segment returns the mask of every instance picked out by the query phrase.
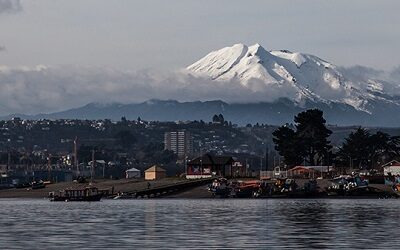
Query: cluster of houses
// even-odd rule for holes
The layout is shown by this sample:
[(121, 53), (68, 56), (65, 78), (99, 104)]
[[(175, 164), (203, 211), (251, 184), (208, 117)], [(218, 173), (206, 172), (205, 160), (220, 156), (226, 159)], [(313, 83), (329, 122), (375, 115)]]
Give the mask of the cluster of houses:
[[(342, 174), (343, 169), (338, 169), (333, 166), (296, 166), (287, 170), (283, 170), (277, 166), (273, 171), (262, 171), (265, 173), (261, 173), (261, 176), (268, 177), (277, 177), (300, 178), (309, 179), (326, 178), (330, 178)], [(400, 176), (400, 162), (396, 160), (391, 161), (382, 165), (379, 170), (380, 175), (387, 176)], [(358, 169), (348, 169), (345, 173), (357, 173), (361, 175), (370, 175), (371, 171), (366, 169), (362, 170)]]
[[(209, 154), (205, 154), (201, 156), (193, 159), (186, 162), (185, 166), (186, 170), (186, 178), (191, 179), (210, 178), (214, 176), (235, 177), (248, 177), (248, 166), (244, 164), (230, 156), (221, 156)], [(166, 170), (165, 170), (159, 166), (155, 165), (144, 171), (144, 180), (154, 180), (161, 179), (166, 177)], [(141, 171), (135, 168), (131, 168), (125, 171), (126, 178), (142, 178)]]
[[(186, 179), (193, 179), (210, 178), (216, 176), (221, 176), (230, 178), (241, 177), (250, 177), (251, 175), (248, 170), (249, 166), (240, 162), (233, 157), (229, 156), (222, 156), (209, 154), (205, 154), (201, 156), (188, 161), (186, 164)], [(340, 174), (340, 171), (333, 166), (296, 166), (289, 169), (284, 169), (277, 167), (271, 171), (260, 171), (259, 176), (262, 178), (277, 178), (281, 177), (311, 179), (324, 178), (330, 178)], [(159, 166), (155, 165), (144, 171), (144, 180), (156, 180), (166, 177), (166, 171)], [(395, 176), (400, 175), (400, 162), (394, 160), (388, 163), (387, 163), (382, 166), (383, 174), (386, 176), (391, 175)], [(126, 178), (141, 178), (141, 171), (135, 168), (131, 168), (126, 171)], [(369, 174), (362, 171), (358, 170), (359, 173), (364, 174)]]
[[(262, 170), (256, 175), (249, 169), (249, 165), (242, 162), (234, 157), (221, 155), (205, 154), (204, 155), (185, 161), (185, 175), (187, 179), (193, 179), (210, 178), (216, 176), (220, 176), (229, 178), (248, 177), (275, 178), (283, 177), (292, 178), (317, 179), (318, 178), (331, 178), (341, 174), (341, 170), (331, 166), (296, 166), (290, 169), (275, 167), (272, 171)], [(125, 178), (129, 179), (134, 178), (142, 178), (145, 180), (159, 180), (167, 177), (167, 171), (160, 166), (154, 165), (143, 171), (133, 167), (125, 171)], [(52, 170), (51, 173), (46, 169), (40, 169), (32, 171), (32, 177), (40, 179), (49, 179), (51, 175), (52, 180), (57, 182), (72, 181), (74, 174), (73, 170)], [(383, 165), (380, 172), (386, 176), (396, 176), (400, 175), (400, 161), (393, 160)], [(97, 159), (96, 163), (99, 169), (106, 163)], [(361, 174), (368, 174), (359, 170), (355, 170)], [(4, 182), (6, 176), (2, 176), (2, 182)], [(104, 166), (102, 169), (104, 179)]]
[[(157, 165), (155, 165), (151, 167), (144, 171), (144, 179), (147, 180), (157, 180), (162, 179), (166, 177), (166, 170)], [(135, 168), (131, 168), (125, 171), (126, 177), (127, 179), (136, 178), (141, 178), (141, 171)]]

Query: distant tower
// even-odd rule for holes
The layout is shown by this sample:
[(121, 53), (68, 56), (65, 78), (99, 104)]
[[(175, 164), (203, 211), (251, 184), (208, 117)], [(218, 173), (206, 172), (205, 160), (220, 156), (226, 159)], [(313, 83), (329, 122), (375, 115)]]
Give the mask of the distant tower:
[(193, 139), (190, 132), (185, 130), (182, 130), (178, 131), (166, 132), (164, 135), (164, 149), (173, 151), (178, 157), (179, 159), (183, 159), (187, 156), (191, 156), (193, 153)]

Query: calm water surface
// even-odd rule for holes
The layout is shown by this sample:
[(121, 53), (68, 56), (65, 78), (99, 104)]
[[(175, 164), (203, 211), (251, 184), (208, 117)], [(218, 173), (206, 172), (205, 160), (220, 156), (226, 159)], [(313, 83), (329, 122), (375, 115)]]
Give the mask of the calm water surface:
[(0, 249), (69, 249), (73, 248), (88, 249), (190, 249), (308, 249), (312, 248), (339, 249), (359, 248), (368, 249), (400, 249), (399, 210), (400, 200), (237, 200), (233, 199), (197, 200), (162, 199), (156, 200), (106, 200), (95, 203), (79, 203), (69, 202), (51, 203), (45, 200), (0, 199)]

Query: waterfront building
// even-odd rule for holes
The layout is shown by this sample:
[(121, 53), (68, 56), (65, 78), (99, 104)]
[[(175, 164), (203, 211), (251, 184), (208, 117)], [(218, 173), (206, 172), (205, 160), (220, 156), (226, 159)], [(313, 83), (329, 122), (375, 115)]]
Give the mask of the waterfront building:
[(385, 177), (386, 176), (390, 175), (395, 176), (400, 175), (400, 162), (395, 160), (394, 160), (387, 163), (382, 166)]
[(186, 178), (191, 179), (210, 178), (214, 176), (229, 177), (233, 176), (233, 169), (234, 159), (230, 156), (217, 156), (209, 154), (205, 154), (200, 157), (191, 160), (187, 163)]
[(135, 178), (140, 178), (141, 176), (141, 171), (135, 168), (132, 168), (125, 171), (125, 173), (126, 179)]
[(244, 165), (241, 161), (235, 160), (232, 164), (232, 177), (247, 177), (247, 170), (249, 166), (245, 164)]
[(193, 139), (190, 132), (185, 130), (179, 130), (181, 131), (176, 131), (166, 132), (164, 135), (164, 146), (165, 150), (170, 150), (174, 152), (178, 157), (179, 159), (183, 159), (192, 155), (193, 153)]
[(157, 180), (162, 179), (166, 177), (166, 171), (162, 168), (156, 165), (155, 165), (150, 168), (146, 170), (145, 171), (145, 180)]
[(287, 176), (293, 178), (304, 178), (308, 179), (310, 178), (314, 179), (320, 177), (324, 178), (326, 177), (334, 170), (332, 166), (295, 166), (287, 171)]

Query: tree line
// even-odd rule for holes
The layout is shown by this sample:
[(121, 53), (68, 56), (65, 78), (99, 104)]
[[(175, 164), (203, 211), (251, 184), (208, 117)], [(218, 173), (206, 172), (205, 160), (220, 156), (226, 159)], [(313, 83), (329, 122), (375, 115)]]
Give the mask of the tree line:
[(294, 125), (285, 124), (277, 129), (273, 132), (273, 141), (275, 144), (275, 148), (284, 159), (284, 163), (288, 168), (298, 165), (307, 165), (311, 166), (322, 165), (334, 165), (338, 167), (346, 168), (347, 167), (363, 169), (374, 169), (391, 160), (400, 158), (400, 136), (390, 136), (389, 134), (378, 131), (372, 135), (367, 129), (360, 127), (350, 133), (339, 148), (335, 149), (331, 144), (329, 138), (332, 133), (326, 126), (326, 121), (323, 116), (323, 111), (316, 109), (310, 109), (297, 114), (294, 118)]

